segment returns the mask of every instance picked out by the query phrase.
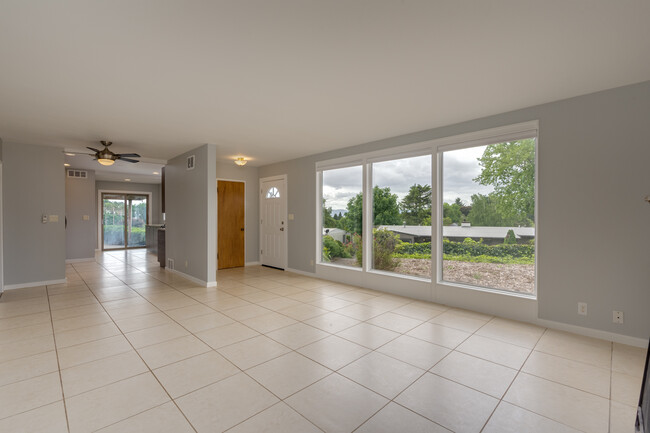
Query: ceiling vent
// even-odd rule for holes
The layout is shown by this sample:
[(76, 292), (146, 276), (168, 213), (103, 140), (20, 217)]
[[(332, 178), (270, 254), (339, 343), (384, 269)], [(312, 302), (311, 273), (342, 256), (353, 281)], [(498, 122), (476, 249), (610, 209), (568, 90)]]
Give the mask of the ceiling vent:
[(81, 178), (85, 179), (89, 176), (87, 176), (87, 171), (81, 170), (67, 170), (67, 177), (70, 178)]

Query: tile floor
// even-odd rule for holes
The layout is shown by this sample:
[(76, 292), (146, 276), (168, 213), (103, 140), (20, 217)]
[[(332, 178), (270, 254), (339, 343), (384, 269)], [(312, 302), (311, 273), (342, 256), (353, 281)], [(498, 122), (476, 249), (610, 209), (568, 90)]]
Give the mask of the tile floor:
[(447, 307), (260, 267), (242, 268), (218, 272), (218, 289), (201, 287), (160, 269), (155, 258), (141, 251), (99, 253), (97, 261), (67, 265), (67, 284), (7, 291), (0, 299), (0, 432), (262, 432), (412, 432), (632, 432), (645, 355), (644, 350)]

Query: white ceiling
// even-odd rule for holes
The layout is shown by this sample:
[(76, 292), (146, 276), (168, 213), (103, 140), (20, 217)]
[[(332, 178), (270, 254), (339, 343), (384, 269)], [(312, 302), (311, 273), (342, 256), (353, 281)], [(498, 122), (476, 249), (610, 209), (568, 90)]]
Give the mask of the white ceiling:
[(243, 154), (255, 166), (440, 126), (650, 79), (650, 1), (634, 0), (455, 1), (411, 0), (249, 0), (214, 1), (124, 0), (98, 1), (3, 0), (0, 4), (0, 137), (7, 142), (42, 144), (74, 149), (97, 146), (100, 139), (112, 140), (114, 152), (136, 152), (147, 158), (163, 161), (205, 143), (217, 144), (219, 158), (227, 160)]

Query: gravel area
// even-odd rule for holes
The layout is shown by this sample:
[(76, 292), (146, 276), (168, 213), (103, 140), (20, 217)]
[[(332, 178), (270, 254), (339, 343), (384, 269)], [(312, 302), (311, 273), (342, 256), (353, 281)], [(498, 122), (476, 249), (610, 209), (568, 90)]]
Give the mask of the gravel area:
[[(533, 293), (535, 280), (534, 265), (499, 264), (485, 263), (475, 263), (444, 260), (443, 265), (443, 279), (450, 282), (465, 283), (485, 287), (503, 289), (523, 293)], [(399, 259), (401, 264), (394, 271), (401, 274), (431, 277), (431, 260), (415, 259)], [(356, 259), (345, 259), (337, 258), (332, 263), (349, 266), (356, 266)]]

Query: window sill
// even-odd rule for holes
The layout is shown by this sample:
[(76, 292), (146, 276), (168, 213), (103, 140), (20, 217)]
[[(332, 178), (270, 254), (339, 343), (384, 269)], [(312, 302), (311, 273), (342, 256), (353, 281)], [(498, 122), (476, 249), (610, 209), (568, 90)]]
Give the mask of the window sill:
[(536, 293), (532, 294), (517, 292), (509, 291), (502, 289), (496, 289), (485, 287), (470, 285), (468, 284), (458, 283), (442, 280), (437, 281), (438, 286), (439, 285), (458, 288), (489, 293), (508, 296), (525, 299), (534, 300), (536, 301), (537, 299)]

